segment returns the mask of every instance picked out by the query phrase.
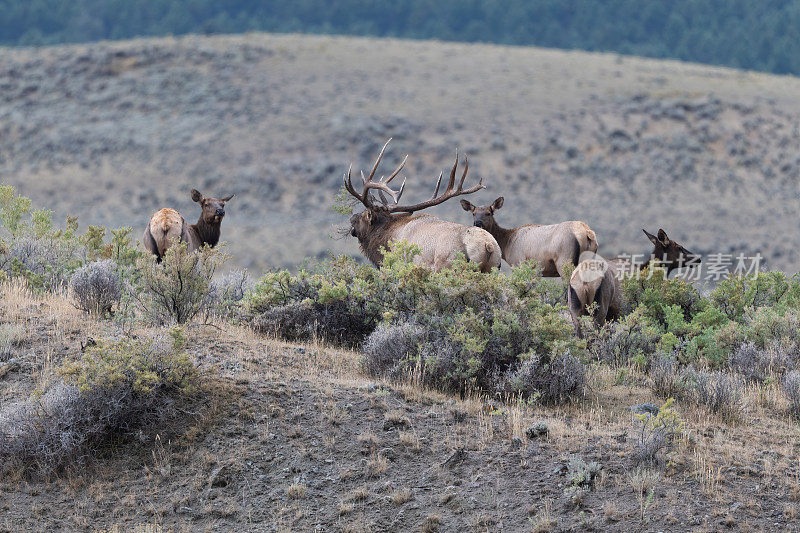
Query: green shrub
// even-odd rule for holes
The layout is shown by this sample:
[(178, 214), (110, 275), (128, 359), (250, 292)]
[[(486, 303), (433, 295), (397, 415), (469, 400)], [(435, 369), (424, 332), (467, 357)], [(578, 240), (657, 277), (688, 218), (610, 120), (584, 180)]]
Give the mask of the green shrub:
[(203, 302), (209, 290), (212, 278), (216, 269), (228, 258), (217, 249), (204, 246), (195, 252), (190, 252), (186, 243), (176, 243), (168, 248), (161, 263), (157, 263), (154, 256), (150, 255), (140, 257), (137, 262), (139, 299), (146, 317), (156, 323), (184, 323), (192, 319), (201, 311)]
[[(684, 422), (673, 408), (674, 399), (670, 397), (659, 409), (657, 414), (645, 413), (634, 414), (638, 424), (638, 435), (635, 446), (634, 457), (638, 464), (655, 465), (669, 460), (675, 440), (683, 431)], [(658, 456), (664, 450), (665, 458)]]
[(679, 308), (684, 320), (689, 321), (698, 310), (701, 300), (699, 293), (692, 285), (680, 279), (668, 279), (664, 270), (657, 268), (649, 268), (640, 272), (639, 276), (629, 276), (622, 280), (621, 289), (626, 308), (630, 310), (641, 308), (644, 319), (651, 324), (663, 327), (667, 326), (667, 312), (673, 305)]
[(170, 339), (168, 347), (155, 345), (152, 341), (139, 341), (129, 338), (108, 342), (104, 342), (88, 347), (82, 357), (74, 361), (67, 361), (59, 371), (67, 384), (76, 386), (84, 395), (102, 389), (113, 389), (121, 386), (130, 389), (131, 394), (148, 395), (159, 389), (169, 389), (178, 393), (184, 394), (193, 392), (196, 384), (197, 372), (188, 354), (184, 351), (186, 340), (181, 329), (176, 327), (169, 331)]
[(11, 276), (25, 279), (33, 290), (56, 290), (65, 286), (74, 272), (88, 262), (105, 259), (113, 259), (118, 266), (120, 275), (126, 275), (140, 253), (132, 244), (130, 238), (131, 228), (122, 228), (111, 231), (112, 237), (109, 244), (104, 243), (106, 229), (98, 226), (89, 226), (84, 235), (78, 235), (77, 217), (68, 217), (63, 229), (54, 228), (51, 211), (43, 209), (33, 210), (30, 199), (16, 195), (13, 186), (0, 185), (0, 274), (0, 278)]
[(256, 330), (278, 335), (289, 340), (307, 340), (317, 337), (336, 343), (352, 346), (359, 345), (368, 334), (372, 332), (379, 322), (383, 305), (380, 301), (377, 270), (371, 267), (360, 265), (345, 255), (324, 261), (314, 267), (301, 269), (296, 276), (285, 270), (269, 273), (261, 277), (242, 302)]
[(786, 309), (798, 309), (800, 305), (800, 281), (796, 275), (790, 279), (781, 271), (770, 271), (748, 276), (733, 275), (720, 282), (708, 297), (709, 302), (723, 313), (731, 320), (739, 322), (744, 321), (746, 311), (764, 307), (777, 307), (782, 311)]

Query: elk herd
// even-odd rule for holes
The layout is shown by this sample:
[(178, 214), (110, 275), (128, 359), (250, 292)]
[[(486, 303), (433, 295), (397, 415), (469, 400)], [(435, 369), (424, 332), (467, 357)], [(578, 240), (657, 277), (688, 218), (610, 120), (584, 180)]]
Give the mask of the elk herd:
[[(391, 174), (376, 180), (375, 175), (388, 145), (387, 140), (367, 176), (360, 172), (361, 192), (352, 184), (352, 166), (344, 176), (344, 186), (348, 193), (364, 206), (364, 210), (350, 217), (350, 234), (358, 240), (362, 253), (378, 268), (382, 262), (382, 251), (390, 248), (392, 242), (404, 240), (417, 246), (421, 252), (414, 259), (416, 263), (437, 270), (447, 267), (459, 253), (485, 273), (501, 267), (501, 258), (513, 267), (529, 259), (539, 263), (541, 275), (547, 277), (562, 277), (568, 264), (572, 269), (567, 291), (567, 304), (578, 336), (582, 336), (579, 319), (593, 309), (593, 321), (598, 326), (616, 318), (620, 310), (620, 281), (624, 273), (643, 269), (656, 259), (668, 274), (674, 269), (695, 266), (701, 259), (670, 238), (662, 228), (655, 236), (643, 230), (654, 246), (649, 260), (640, 264), (633, 264), (629, 258), (605, 259), (597, 255), (598, 243), (595, 233), (584, 221), (568, 221), (547, 225), (531, 224), (509, 229), (501, 227), (495, 219), (495, 212), (502, 208), (505, 199), (500, 195), (491, 205), (476, 206), (465, 199), (460, 200), (462, 208), (471, 213), (473, 220), (470, 226), (444, 220), (420, 211), (443, 203), (452, 198), (474, 193), (485, 188), (480, 178), (473, 187), (463, 188), (470, 165), (465, 157), (462, 174), (457, 178), (459, 159), (457, 154), (444, 191), (440, 193), (443, 173), (439, 174), (432, 197), (416, 204), (402, 205), (400, 200), (405, 188), (405, 178), (395, 190), (389, 185), (403, 171), (408, 155)], [(143, 235), (143, 246), (160, 262), (169, 246), (176, 242), (186, 242), (190, 252), (206, 245), (213, 247), (219, 242), (221, 222), (225, 214), (225, 205), (234, 195), (221, 198), (207, 198), (193, 188), (190, 196), (202, 209), (197, 223), (190, 226), (177, 210), (165, 207), (151, 216)]]

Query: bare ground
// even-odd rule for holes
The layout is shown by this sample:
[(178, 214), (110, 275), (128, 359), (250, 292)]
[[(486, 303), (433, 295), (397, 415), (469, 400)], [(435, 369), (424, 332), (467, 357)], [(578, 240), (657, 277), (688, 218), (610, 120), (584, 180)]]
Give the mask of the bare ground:
[[(360, 373), (358, 354), (321, 345), (292, 345), (259, 336), (242, 327), (190, 325), (190, 352), (206, 376), (204, 399), (181, 432), (167, 438), (140, 435), (109, 444), (86, 467), (46, 479), (0, 478), (0, 531), (168, 531), (228, 530), (247, 531), (647, 531), (800, 530), (800, 426), (789, 419), (775, 383), (750, 391), (742, 421), (732, 426), (689, 404), (677, 406), (687, 425), (669, 464), (653, 470), (636, 470), (632, 454), (637, 435), (630, 405), (661, 400), (651, 394), (646, 377), (631, 368), (592, 367), (589, 392), (584, 400), (559, 408), (501, 403), (478, 397), (459, 399), (422, 389), (412, 379), (400, 384), (372, 380)], [(0, 358), (0, 402), (22, 399), (52, 376), (54, 366), (67, 357), (76, 357), (87, 338), (119, 334), (111, 323), (89, 320), (59, 296), (35, 297), (16, 285), (5, 284), (0, 302), (0, 322), (26, 327)], [(572, 490), (568, 464), (572, 457), (599, 462), (602, 469), (592, 488)], [(525, 431), (537, 420), (549, 425), (549, 435), (530, 440)], [(145, 337), (160, 333), (156, 329), (140, 329), (132, 334)]]

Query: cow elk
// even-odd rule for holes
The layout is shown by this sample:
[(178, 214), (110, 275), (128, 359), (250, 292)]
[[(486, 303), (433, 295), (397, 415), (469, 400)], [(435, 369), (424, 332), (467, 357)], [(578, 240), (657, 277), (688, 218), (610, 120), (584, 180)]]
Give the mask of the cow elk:
[(494, 213), (503, 206), (504, 198), (499, 196), (490, 206), (476, 206), (462, 198), (461, 203), (464, 210), (472, 213), (474, 226), (487, 230), (497, 241), (502, 251), (502, 257), (512, 266), (527, 260), (534, 260), (539, 263), (542, 276), (549, 277), (562, 276), (564, 264), (578, 265), (580, 255), (585, 252), (597, 252), (598, 245), (595, 234), (588, 225), (580, 221), (570, 221), (549, 225), (531, 224), (510, 229), (501, 228), (495, 220)]
[[(407, 156), (389, 177), (375, 181), (374, 176), (389, 142), (388, 140), (380, 152), (368, 176), (361, 175), (363, 187), (360, 193), (356, 191), (352, 183), (350, 169), (344, 176), (344, 186), (349, 193), (364, 205), (365, 210), (350, 217), (351, 235), (358, 239), (362, 252), (377, 267), (383, 262), (382, 249), (388, 249), (390, 242), (404, 240), (420, 247), (420, 254), (415, 257), (414, 262), (439, 270), (451, 264), (457, 252), (463, 253), (466, 259), (477, 264), (482, 273), (500, 267), (501, 251), (495, 239), (485, 230), (445, 221), (431, 215), (416, 212), (442, 203), (451, 198), (475, 192), (483, 188), (482, 181), (470, 188), (462, 189), (468, 170), (468, 161), (466, 161), (462, 175), (456, 184), (456, 173), (459, 161), (457, 155), (445, 191), (439, 194), (442, 177), (440, 173), (433, 195), (428, 200), (412, 205), (400, 205), (399, 201), (405, 186), (405, 179), (398, 190), (390, 189), (389, 184), (403, 169)], [(372, 196), (372, 190), (377, 192), (380, 203)], [(394, 201), (390, 205), (387, 195)]]
[(682, 245), (670, 239), (663, 229), (659, 229), (656, 236), (642, 229), (645, 234), (653, 244), (654, 248), (647, 261), (640, 264), (634, 263), (631, 258), (614, 258), (609, 260), (615, 267), (618, 276), (643, 270), (654, 261), (658, 262), (659, 266), (665, 269), (667, 277), (674, 269), (689, 268), (701, 264), (701, 257), (689, 251)]
[(607, 320), (614, 320), (619, 317), (621, 301), (621, 296), (618, 276), (614, 266), (598, 255), (591, 258), (581, 261), (573, 271), (570, 278), (567, 298), (568, 306), (578, 337), (582, 337), (580, 322), (580, 317), (587, 315), (592, 304), (596, 304), (593, 311), (593, 320), (596, 327), (602, 327)]
[(234, 195), (232, 194), (224, 198), (204, 198), (199, 191), (191, 189), (191, 199), (200, 205), (202, 210), (198, 223), (189, 226), (185, 219), (177, 210), (169, 208), (162, 209), (153, 214), (148, 223), (143, 235), (143, 242), (145, 249), (156, 256), (157, 260), (161, 261), (168, 248), (175, 242), (186, 242), (189, 251), (194, 251), (206, 244), (213, 248), (219, 241), (221, 221), (225, 215), (225, 205)]

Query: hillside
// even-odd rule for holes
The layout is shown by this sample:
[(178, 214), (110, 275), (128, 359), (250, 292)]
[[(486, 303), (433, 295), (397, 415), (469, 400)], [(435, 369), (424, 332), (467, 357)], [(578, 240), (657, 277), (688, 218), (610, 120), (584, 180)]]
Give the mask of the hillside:
[[(474, 203), (488, 203), (500, 194), (507, 198), (498, 221), (507, 225), (581, 218), (597, 232), (603, 254), (644, 253), (648, 244), (640, 229), (661, 227), (696, 253), (762, 252), (770, 267), (798, 271), (797, 193), (800, 159), (796, 151), (800, 137), (800, 79), (673, 62), (529, 48), (369, 39), (248, 34), (243, 36), (169, 38), (33, 49), (4, 49), (0, 55), (0, 179), (55, 212), (57, 218), (79, 214), (81, 224), (129, 225), (139, 234), (151, 213), (162, 206), (178, 207), (192, 222), (199, 212), (188, 196), (191, 186), (210, 196), (235, 193), (222, 229), (236, 263), (254, 269), (297, 265), (303, 258), (324, 256), (328, 250), (358, 255), (357, 244), (349, 237), (331, 239), (346, 219), (329, 210), (349, 162), (357, 169), (370, 165), (384, 139), (394, 138), (385, 163), (387, 167), (409, 152), (407, 199), (426, 197), (439, 171), (450, 166), (456, 148), (469, 155), (473, 179), (483, 175), (488, 190), (475, 195)], [(436, 214), (467, 223), (469, 219), (456, 202), (433, 210)]]
[[(798, 441), (800, 426), (787, 416), (787, 404), (775, 382), (748, 386), (741, 422), (730, 424), (703, 408), (682, 401), (680, 409), (686, 425), (667, 466), (657, 469), (637, 469), (635, 456), (641, 434), (629, 407), (648, 401), (662, 402), (653, 392), (649, 377), (632, 366), (592, 366), (586, 398), (557, 407), (520, 403), (500, 404), (485, 398), (460, 399), (421, 387), (416, 382), (394, 383), (367, 378), (360, 370), (359, 354), (319, 344), (294, 345), (253, 334), (252, 330), (219, 322), (217, 327), (195, 323), (186, 327), (189, 354), (207, 378), (202, 401), (189, 409), (178, 423), (129, 436), (122, 434), (59, 475), (29, 479), (0, 474), (0, 531), (247, 531), (541, 531), (610, 530), (616, 531), (757, 530), (798, 531)], [(18, 283), (3, 283), (0, 316), (5, 326), (18, 332), (11, 343), (0, 345), (0, 399), (8, 407), (57, 378), (57, 365), (80, 355), (89, 340), (120, 333), (113, 323), (88, 318), (59, 295), (35, 296)], [(135, 339), (162, 338), (163, 328), (138, 327), (126, 334)], [(603, 467), (596, 479), (581, 482), (578, 460)], [(547, 433), (527, 432), (543, 424)]]

